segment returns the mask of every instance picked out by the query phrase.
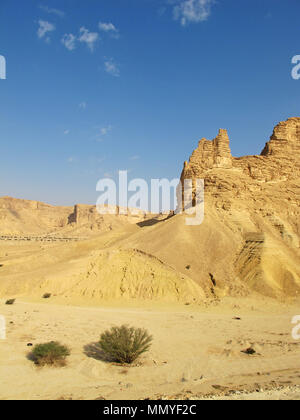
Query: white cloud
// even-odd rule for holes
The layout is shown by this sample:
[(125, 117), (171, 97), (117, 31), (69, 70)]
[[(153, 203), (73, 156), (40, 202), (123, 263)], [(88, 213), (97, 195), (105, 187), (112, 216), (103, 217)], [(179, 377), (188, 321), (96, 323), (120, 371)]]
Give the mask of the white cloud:
[(101, 128), (100, 129), (96, 135), (92, 137), (93, 140), (98, 142), (102, 142), (107, 135), (112, 131), (113, 127), (110, 125), (106, 126)]
[(71, 156), (67, 159), (68, 164), (69, 163), (74, 163), (78, 162), (78, 161), (77, 157)]
[[(37, 34), (40, 39), (42, 38), (48, 33), (52, 32), (56, 29), (54, 24), (53, 26), (53, 24), (43, 20), (39, 20), (38, 22), (39, 26), (37, 33)], [(50, 40), (49, 36), (48, 38), (47, 36), (46, 41), (49, 42)]]
[(105, 32), (107, 32), (111, 31), (116, 32), (117, 30), (115, 26), (111, 23), (109, 23), (99, 22), (99, 29)]
[(111, 75), (115, 77), (119, 77), (120, 75), (120, 71), (116, 63), (115, 63), (113, 59), (106, 59), (104, 63), (105, 69), (106, 72)]
[(105, 136), (112, 130), (112, 126), (110, 125), (106, 127), (102, 127), (100, 130), (100, 132), (101, 136)]
[(104, 32), (108, 33), (115, 38), (119, 38), (119, 31), (115, 26), (115, 25), (111, 23), (99, 22), (99, 29)]
[(71, 132), (69, 131), (71, 130), (67, 129), (65, 130), (64, 131), (64, 135), (67, 135)]
[(75, 36), (72, 34), (65, 34), (62, 39), (61, 41), (64, 46), (70, 51), (74, 50), (76, 47), (76, 36)]
[(95, 46), (95, 44), (98, 40), (99, 38), (99, 34), (96, 32), (91, 32), (87, 29), (85, 27), (81, 27), (80, 30), (80, 34), (81, 34), (78, 39), (81, 42), (86, 43), (86, 44), (91, 51), (93, 51)]
[(180, 20), (181, 25), (184, 26), (188, 25), (190, 23), (197, 23), (202, 22), (207, 20), (211, 14), (211, 8), (215, 1), (216, 0), (180, 0), (179, 4), (174, 7), (174, 16), (175, 20)]
[(48, 6), (44, 5), (40, 5), (39, 8), (45, 12), (49, 14), (53, 14), (58, 16), (62, 18), (66, 15), (65, 14), (63, 11), (53, 8), (49, 8)]
[(130, 160), (139, 160), (140, 158), (140, 156), (136, 155), (132, 156), (131, 155)]
[(95, 44), (99, 39), (99, 34), (96, 32), (91, 32), (87, 29), (85, 27), (81, 27), (79, 32), (79, 36), (77, 38), (75, 35), (71, 34), (65, 34), (61, 40), (63, 44), (68, 50), (72, 51), (76, 49), (76, 42), (78, 41), (82, 43), (85, 43), (91, 51), (94, 51)]
[(84, 101), (80, 103), (79, 106), (80, 109), (86, 109), (87, 107), (87, 103)]

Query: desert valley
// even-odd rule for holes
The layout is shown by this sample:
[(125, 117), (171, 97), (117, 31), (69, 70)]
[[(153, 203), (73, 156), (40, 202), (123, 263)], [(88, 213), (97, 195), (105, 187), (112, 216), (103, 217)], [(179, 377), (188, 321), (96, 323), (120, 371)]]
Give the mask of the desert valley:
[[(6, 319), (6, 340), (0, 342), (0, 399), (199, 399), (203, 398), (232, 399), (300, 399), (300, 341), (292, 337), (292, 319), (300, 313), (300, 118), (291, 118), (276, 125), (270, 139), (262, 139), (262, 151), (260, 155), (232, 157), (227, 130), (221, 129), (214, 140), (202, 139), (183, 168), (180, 179), (205, 179), (205, 218), (200, 226), (186, 226), (184, 214), (149, 214), (145, 210), (135, 214), (99, 215), (95, 206), (56, 207), (39, 202), (7, 197), (0, 197), (0, 314)], [(146, 328), (153, 336), (153, 347), (131, 366), (120, 366), (103, 360), (98, 353), (96, 343), (107, 328), (123, 324)], [(67, 366), (37, 368), (27, 356), (31, 346), (52, 340), (64, 343), (72, 350)], [(4, 304), (11, 299), (16, 299), (12, 306)], [(195, 193), (192, 186), (190, 193), (192, 197)]]

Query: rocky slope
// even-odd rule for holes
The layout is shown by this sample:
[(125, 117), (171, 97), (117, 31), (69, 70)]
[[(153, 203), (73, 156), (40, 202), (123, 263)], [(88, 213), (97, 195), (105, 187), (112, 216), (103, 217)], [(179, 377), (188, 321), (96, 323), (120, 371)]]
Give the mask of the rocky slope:
[[(270, 139), (259, 156), (248, 156), (236, 158), (231, 155), (227, 130), (220, 130), (218, 136), (212, 141), (202, 139), (188, 162), (185, 162), (181, 180), (190, 179), (204, 179), (206, 216), (202, 230), (212, 214), (215, 222), (211, 221), (209, 232), (221, 237), (218, 226), (219, 221), (227, 228), (234, 234), (234, 244), (224, 250), (224, 257), (230, 255), (231, 265), (224, 267), (228, 263), (227, 258), (222, 259), (224, 266), (223, 271), (231, 269), (231, 279), (227, 278), (227, 283), (234, 282), (234, 276), (253, 289), (267, 295), (276, 296), (282, 294), (294, 295), (300, 292), (300, 253), (299, 244), (300, 222), (300, 118), (292, 118), (277, 125)], [(224, 278), (219, 262), (215, 262), (211, 270), (217, 269), (218, 275)], [(194, 188), (190, 193), (195, 196)]]

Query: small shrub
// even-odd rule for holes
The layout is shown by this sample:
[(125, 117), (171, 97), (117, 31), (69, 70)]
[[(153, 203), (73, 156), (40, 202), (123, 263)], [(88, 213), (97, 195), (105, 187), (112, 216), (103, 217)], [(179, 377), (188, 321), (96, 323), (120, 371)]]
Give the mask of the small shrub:
[(113, 327), (102, 334), (99, 343), (102, 350), (109, 360), (123, 364), (131, 364), (142, 354), (146, 352), (150, 349), (153, 338), (146, 330), (124, 325), (120, 327)]
[(251, 346), (250, 348), (246, 348), (248, 349), (241, 351), (244, 353), (248, 355), (252, 355), (256, 354), (256, 352)]
[(66, 366), (66, 357), (70, 355), (70, 351), (67, 346), (62, 345), (58, 342), (52, 342), (41, 344), (36, 345), (33, 350), (31, 354), (31, 358), (37, 365), (42, 366), (48, 365), (57, 366)]
[(51, 298), (52, 294), (51, 296), (51, 293), (46, 293), (43, 295), (43, 299), (47, 299)]
[(11, 299), (6, 301), (6, 305), (13, 305), (15, 303), (15, 299)]

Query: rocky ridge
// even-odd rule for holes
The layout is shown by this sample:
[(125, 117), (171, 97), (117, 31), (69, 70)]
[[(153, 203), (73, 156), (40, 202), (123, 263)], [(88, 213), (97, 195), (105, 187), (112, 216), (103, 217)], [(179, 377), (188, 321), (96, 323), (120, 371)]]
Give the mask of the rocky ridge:
[(197, 148), (192, 154), (189, 161), (185, 163), (181, 176), (182, 186), (187, 178), (193, 180), (192, 194), (195, 201), (195, 179), (204, 179), (206, 216), (217, 211), (217, 217), (222, 219), (224, 224), (236, 233), (236, 240), (239, 245), (233, 258), (233, 272), (250, 286), (260, 291), (264, 289), (264, 294), (274, 294), (274, 287), (291, 295), (300, 292), (300, 252), (299, 243), (300, 221), (300, 118), (291, 118), (276, 126), (270, 139), (259, 156), (233, 157), (230, 150), (228, 134), (226, 130), (220, 130), (218, 136), (212, 141), (201, 139)]

